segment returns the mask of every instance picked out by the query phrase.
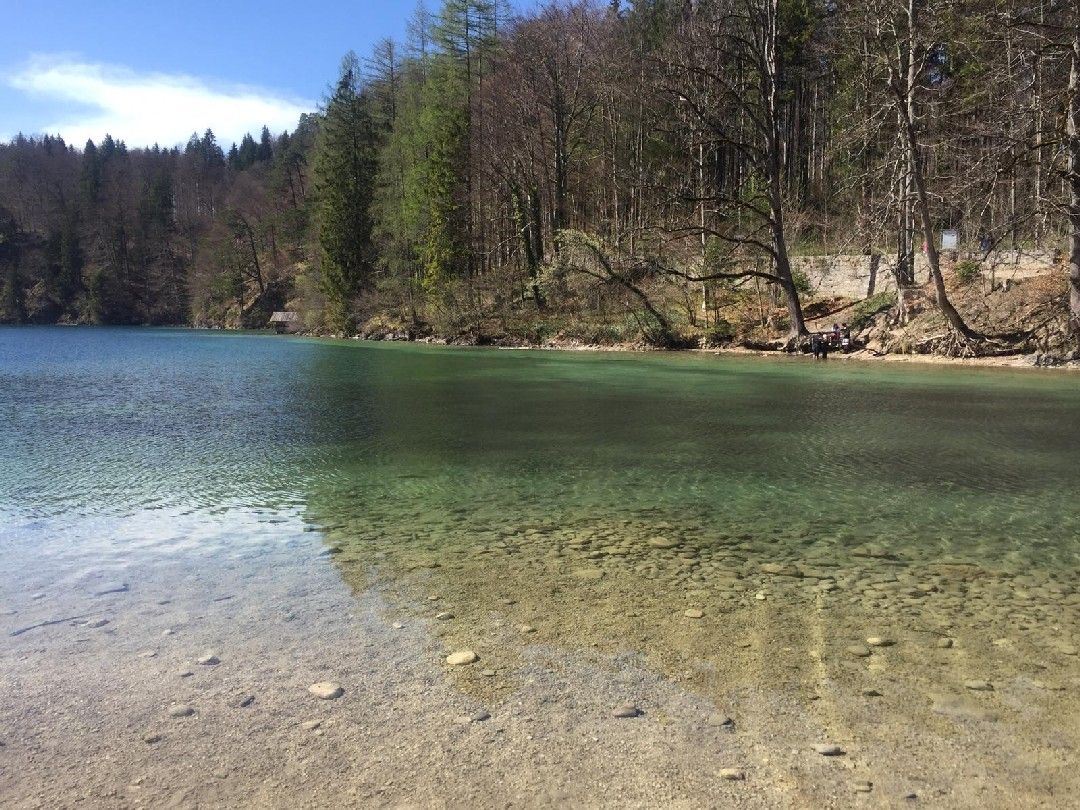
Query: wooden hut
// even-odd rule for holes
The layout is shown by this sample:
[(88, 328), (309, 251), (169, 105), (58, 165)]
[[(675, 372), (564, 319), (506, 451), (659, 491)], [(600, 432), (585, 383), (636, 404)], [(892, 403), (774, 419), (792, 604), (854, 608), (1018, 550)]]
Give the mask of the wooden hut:
[(301, 321), (298, 313), (290, 311), (279, 311), (273, 313), (270, 319), (270, 326), (273, 327), (278, 334), (294, 333), (299, 331), (301, 327)]

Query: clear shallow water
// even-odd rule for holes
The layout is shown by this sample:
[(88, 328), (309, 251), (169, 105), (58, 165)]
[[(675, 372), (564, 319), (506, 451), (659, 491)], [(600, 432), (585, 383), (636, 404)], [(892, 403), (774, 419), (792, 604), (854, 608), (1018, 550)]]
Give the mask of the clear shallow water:
[(701, 548), (730, 537), (803, 548), (824, 544), (841, 552), (870, 542), (920, 558), (947, 557), (1019, 567), (1075, 570), (1079, 560), (1080, 382), (1073, 375), (684, 357), (455, 350), (432, 347), (356, 344), (170, 330), (0, 328), (0, 514), (12, 525), (57, 527), (160, 510), (210, 520), (230, 509), (288, 513), (348, 536), (376, 525), (384, 542), (469, 545), (486, 531), (504, 534), (531, 525), (575, 525), (636, 520), (643, 533), (685, 535)]
[[(339, 678), (353, 697), (373, 678), (397, 697), (418, 689), (393, 722), (371, 720), (387, 694), (373, 693), (346, 729), (374, 723), (398, 757), (439, 776), (415, 751), (459, 751), (460, 742), (430, 743), (446, 707), (431, 695), (433, 676), (453, 701), (490, 707), (494, 718), (518, 717), (530, 743), (539, 717), (560, 729), (514, 767), (529, 773), (556, 748), (570, 758), (615, 750), (621, 768), (672, 775), (671, 733), (686, 733), (680, 763), (729, 761), (733, 741), (778, 783), (794, 784), (804, 805), (815, 789), (852, 773), (805, 750), (812, 741), (842, 742), (855, 774), (942, 799), (945, 807), (987, 803), (987, 785), (1004, 798), (987, 806), (1044, 806), (1076, 793), (1075, 751), (1080, 749), (1080, 546), (1075, 505), (1080, 454), (1080, 380), (1061, 374), (724, 359), (695, 356), (509, 352), (345, 343), (187, 330), (0, 329), (0, 615), (18, 635), (0, 663), (53, 698), (76, 696), (78, 717), (117, 689), (116, 669), (133, 672), (116, 733), (74, 734), (76, 754), (35, 753), (32, 762), (82, 761), (87, 740), (108, 741), (106, 762), (145, 719), (185, 693), (212, 724), (166, 730), (178, 746), (171, 756), (133, 736), (138, 777), (159, 763), (219, 760), (195, 739), (224, 750), (207, 687), (217, 670), (175, 683), (175, 672), (209, 648), (224, 653), (222, 690), (236, 689), (236, 675), (254, 673), (257, 708), (286, 680), (279, 717), (312, 709), (294, 698), (316, 679)], [(634, 761), (608, 736), (610, 705), (638, 701), (663, 745)], [(25, 688), (0, 704), (11, 728), (35, 728), (23, 709)], [(467, 648), (480, 655), (477, 667), (440, 667), (447, 652)], [(712, 710), (734, 717), (735, 737), (705, 723)], [(691, 700), (694, 710), (672, 719), (668, 688)], [(592, 681), (616, 682), (582, 705)], [(111, 622), (95, 630), (82, 622), (100, 614)], [(84, 671), (106, 685), (83, 689)], [(57, 720), (58, 737), (80, 725)], [(236, 714), (216, 715), (237, 733)]]

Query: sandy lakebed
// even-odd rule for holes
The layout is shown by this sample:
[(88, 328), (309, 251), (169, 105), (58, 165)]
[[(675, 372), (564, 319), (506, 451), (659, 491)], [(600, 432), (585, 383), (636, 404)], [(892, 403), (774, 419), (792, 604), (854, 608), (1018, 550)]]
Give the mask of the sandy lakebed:
[[(142, 560), (119, 548), (109, 565), (5, 544), (4, 565), (27, 573), (0, 588), (5, 636), (0, 665), (0, 793), (10, 807), (372, 806), (377, 807), (523, 806), (968, 807), (1068, 806), (1080, 792), (1076, 763), (1080, 669), (1067, 629), (1076, 627), (1080, 603), (1070, 584), (988, 575), (968, 567), (910, 573), (868, 557), (858, 571), (795, 569), (792, 562), (755, 563), (753, 552), (732, 552), (721, 590), (636, 583), (625, 556), (590, 557), (587, 544), (562, 541), (546, 575), (514, 580), (518, 551), (502, 547), (445, 568), (405, 561), (409, 574), (381, 576), (394, 562), (377, 555), (362, 592), (348, 586), (351, 551), (329, 554), (320, 536), (265, 525), (266, 541), (243, 548), (207, 543)], [(956, 619), (928, 620), (927, 603), (957, 601), (974, 607)], [(308, 690), (321, 681), (341, 685), (343, 696), (323, 701)], [(451, 667), (445, 656), (466, 647), (480, 656), (471, 666)], [(599, 610), (589, 599), (605, 578), (605, 607)], [(918, 591), (918, 611), (904, 606), (904, 590)], [(666, 549), (662, 561), (677, 571), (682, 558)], [(640, 710), (637, 717), (614, 717), (626, 703)], [(840, 747), (836, 757), (816, 752), (822, 743)]]

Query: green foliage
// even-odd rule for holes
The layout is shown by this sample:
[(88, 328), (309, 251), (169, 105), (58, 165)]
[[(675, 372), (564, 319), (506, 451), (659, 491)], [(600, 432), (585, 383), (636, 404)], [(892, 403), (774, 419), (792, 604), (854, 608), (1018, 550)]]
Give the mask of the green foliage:
[[(414, 190), (420, 197), (413, 202), (421, 207), (420, 218), (424, 224), (420, 239), (418, 252), (422, 267), (423, 285), (428, 292), (436, 292), (451, 278), (467, 271), (467, 247), (463, 242), (468, 230), (466, 189), (463, 182), (467, 152), (467, 112), (464, 106), (465, 91), (462, 74), (455, 63), (445, 57), (437, 59), (431, 78), (426, 85), (426, 99), (420, 119), (421, 132), (426, 141), (427, 158), (418, 168), (417, 186)], [(433, 103), (436, 98), (444, 99), (442, 103)]]
[(963, 285), (969, 285), (981, 277), (982, 271), (981, 265), (978, 261), (971, 259), (964, 259), (957, 263), (954, 270), (954, 274), (957, 282)]
[(374, 127), (359, 85), (359, 61), (351, 52), (344, 58), (336, 89), (328, 104), (317, 144), (314, 169), (317, 200), (315, 216), (321, 255), (321, 282), (327, 303), (327, 319), (330, 326), (341, 333), (352, 327), (351, 307), (354, 296), (369, 282), (374, 263), (371, 212), (376, 164)]
[(852, 333), (863, 330), (875, 316), (890, 309), (896, 305), (896, 293), (891, 291), (874, 294), (875, 295), (861, 301), (854, 306), (849, 324)]
[(725, 319), (721, 319), (711, 325), (702, 342), (704, 347), (709, 348), (719, 348), (730, 344), (736, 336), (737, 331), (734, 325)]
[(808, 295), (813, 292), (813, 286), (807, 272), (797, 268), (792, 268), (792, 279), (795, 287), (800, 296)]
[(96, 324), (132, 324), (132, 301), (128, 290), (114, 267), (104, 267), (97, 270), (91, 277), (88, 284), (87, 307), (90, 320)]

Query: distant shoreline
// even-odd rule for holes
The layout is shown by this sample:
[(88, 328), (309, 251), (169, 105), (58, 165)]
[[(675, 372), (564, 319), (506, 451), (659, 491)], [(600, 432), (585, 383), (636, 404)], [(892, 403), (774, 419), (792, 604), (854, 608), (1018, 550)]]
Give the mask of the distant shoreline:
[(876, 353), (862, 348), (847, 354), (839, 352), (831, 353), (827, 361), (816, 361), (808, 354), (796, 354), (734, 346), (727, 348), (685, 348), (665, 349), (630, 343), (590, 344), (572, 341), (537, 344), (491, 343), (466, 343), (437, 338), (405, 339), (388, 339), (358, 336), (342, 337), (333, 335), (298, 333), (290, 336), (372, 343), (406, 343), (464, 348), (482, 348), (502, 350), (655, 354), (753, 357), (776, 360), (781, 359), (791, 360), (804, 359), (808, 362), (855, 362), (916, 364), (970, 367), (1026, 369), (1042, 371), (1080, 371), (1080, 361), (1061, 361), (1046, 365), (1037, 365), (1033, 358), (1040, 355), (1024, 354), (964, 358), (930, 354)]
[[(808, 362), (816, 362), (808, 355), (794, 354), (735, 346), (724, 348), (683, 348), (665, 349), (632, 343), (591, 344), (574, 341), (553, 341), (537, 344), (491, 341), (471, 343), (442, 338), (407, 339), (403, 337), (383, 338), (355, 335), (346, 337), (330, 334), (300, 332), (276, 336), (272, 330), (180, 325), (7, 324), (0, 324), (0, 327), (15, 328), (54, 327), (100, 329), (169, 329), (357, 342), (414, 344), (463, 348), (480, 348), (500, 350), (650, 354), (729, 356), (778, 360), (804, 359)], [(1067, 361), (1058, 359), (1045, 365), (1037, 364), (1034, 359), (1043, 355), (1023, 354), (965, 358), (931, 354), (876, 353), (863, 348), (847, 354), (839, 352), (832, 353), (826, 362), (852, 362), (930, 365), (975, 368), (1000, 368), (1074, 372), (1080, 371), (1080, 360)]]

